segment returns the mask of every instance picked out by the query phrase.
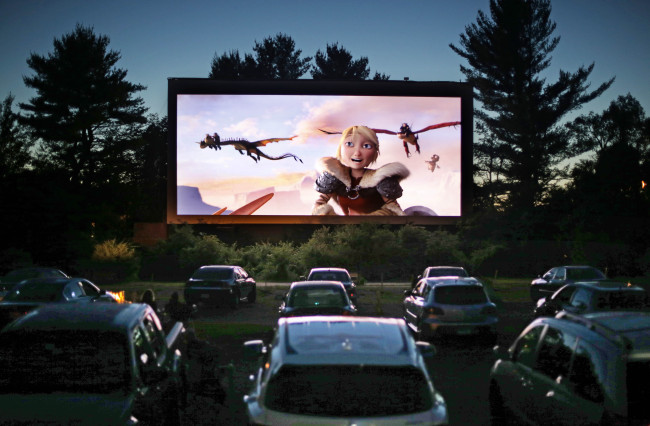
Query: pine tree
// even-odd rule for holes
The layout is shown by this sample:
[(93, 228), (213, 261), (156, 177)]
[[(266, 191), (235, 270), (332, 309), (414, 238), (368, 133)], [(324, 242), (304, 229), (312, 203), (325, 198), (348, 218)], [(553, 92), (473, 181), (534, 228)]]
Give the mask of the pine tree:
[(502, 182), (504, 206), (528, 210), (540, 203), (552, 182), (563, 174), (558, 164), (573, 155), (566, 133), (560, 122), (569, 113), (602, 94), (613, 82), (613, 78), (590, 92), (587, 80), (594, 67), (593, 63), (587, 67), (581, 67), (574, 73), (560, 71), (557, 81), (548, 84), (542, 74), (550, 65), (550, 55), (560, 41), (559, 37), (551, 37), (557, 26), (550, 18), (551, 5), (549, 0), (490, 0), (490, 17), (480, 10), (476, 23), (467, 26), (460, 38), (460, 47), (450, 44), (451, 49), (467, 61), (469, 66), (461, 66), (461, 71), (475, 89), (475, 96), (481, 106), (475, 113), (476, 118), (485, 125), (490, 149), (480, 149), (483, 141), (476, 142), (479, 152), (491, 152), (501, 161), (498, 175)]

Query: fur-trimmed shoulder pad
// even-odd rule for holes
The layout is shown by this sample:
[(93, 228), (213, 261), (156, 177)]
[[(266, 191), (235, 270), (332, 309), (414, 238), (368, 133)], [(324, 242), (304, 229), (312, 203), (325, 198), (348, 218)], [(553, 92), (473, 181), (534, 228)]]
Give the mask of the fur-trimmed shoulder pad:
[[(398, 162), (393, 162), (380, 167), (376, 169), (366, 169), (365, 173), (358, 185), (363, 188), (368, 188), (377, 186), (380, 182), (386, 178), (391, 177), (395, 178), (399, 181), (409, 176), (410, 172), (404, 165)], [(321, 174), (326, 172), (332, 175), (342, 182), (347, 187), (351, 186), (350, 168), (344, 165), (336, 157), (321, 157), (316, 164), (316, 170)]]

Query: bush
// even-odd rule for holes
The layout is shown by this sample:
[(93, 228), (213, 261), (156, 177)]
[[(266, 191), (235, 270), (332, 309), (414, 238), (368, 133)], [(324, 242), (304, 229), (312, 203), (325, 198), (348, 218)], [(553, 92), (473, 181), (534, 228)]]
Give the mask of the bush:
[(111, 284), (117, 283), (137, 278), (140, 263), (134, 247), (130, 244), (125, 242), (118, 242), (113, 239), (96, 244), (93, 249), (93, 253), (90, 259), (80, 259), (77, 269), (81, 275), (101, 286)]

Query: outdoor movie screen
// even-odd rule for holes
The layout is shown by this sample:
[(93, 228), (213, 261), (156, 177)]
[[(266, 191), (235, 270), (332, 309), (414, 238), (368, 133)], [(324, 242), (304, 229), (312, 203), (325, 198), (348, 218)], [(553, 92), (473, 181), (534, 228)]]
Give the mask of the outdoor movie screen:
[(169, 167), (167, 223), (325, 223), (357, 223), (362, 222), (432, 224), (449, 223), (459, 219), (468, 208), (472, 144), (472, 88), (464, 83), (392, 81), (335, 82), (310, 80), (275, 81), (223, 81), (207, 79), (169, 79)]

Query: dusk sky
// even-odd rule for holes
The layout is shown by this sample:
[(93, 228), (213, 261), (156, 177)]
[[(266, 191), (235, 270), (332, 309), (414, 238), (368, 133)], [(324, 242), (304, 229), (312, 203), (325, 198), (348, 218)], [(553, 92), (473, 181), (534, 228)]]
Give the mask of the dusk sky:
[[(464, 61), (449, 48), (450, 43), (457, 45), (465, 26), (475, 22), (478, 10), (489, 12), (489, 0), (438, 1), (434, 0), (397, 1), (365, 0), (350, 1), (246, 0), (233, 2), (200, 0), (181, 1), (83, 0), (1, 0), (0, 6), (0, 96), (3, 100), (10, 92), (16, 97), (16, 103), (26, 101), (35, 93), (24, 85), (22, 77), (33, 74), (25, 62), (31, 52), (46, 55), (53, 51), (53, 40), (73, 31), (77, 23), (94, 28), (95, 34), (110, 37), (110, 48), (122, 54), (117, 66), (127, 70), (127, 81), (144, 85), (148, 88), (140, 93), (151, 113), (167, 115), (167, 78), (172, 77), (208, 77), (212, 57), (236, 49), (242, 54), (251, 53), (255, 42), (282, 32), (292, 37), (305, 56), (314, 56), (319, 49), (324, 51), (328, 43), (338, 43), (356, 58), (367, 57), (372, 74), (379, 71), (397, 80), (405, 78), (422, 81), (460, 81), (465, 79), (458, 68)], [(618, 96), (630, 93), (639, 100), (646, 111), (650, 108), (650, 86), (647, 75), (650, 65), (650, 2), (646, 0), (557, 0), (552, 2), (552, 18), (557, 24), (555, 35), (562, 37), (546, 76), (548, 82), (556, 81), (560, 69), (571, 72), (595, 62), (590, 81), (593, 89), (611, 77), (616, 77), (615, 83), (599, 98), (583, 107), (577, 114), (600, 113)]]

